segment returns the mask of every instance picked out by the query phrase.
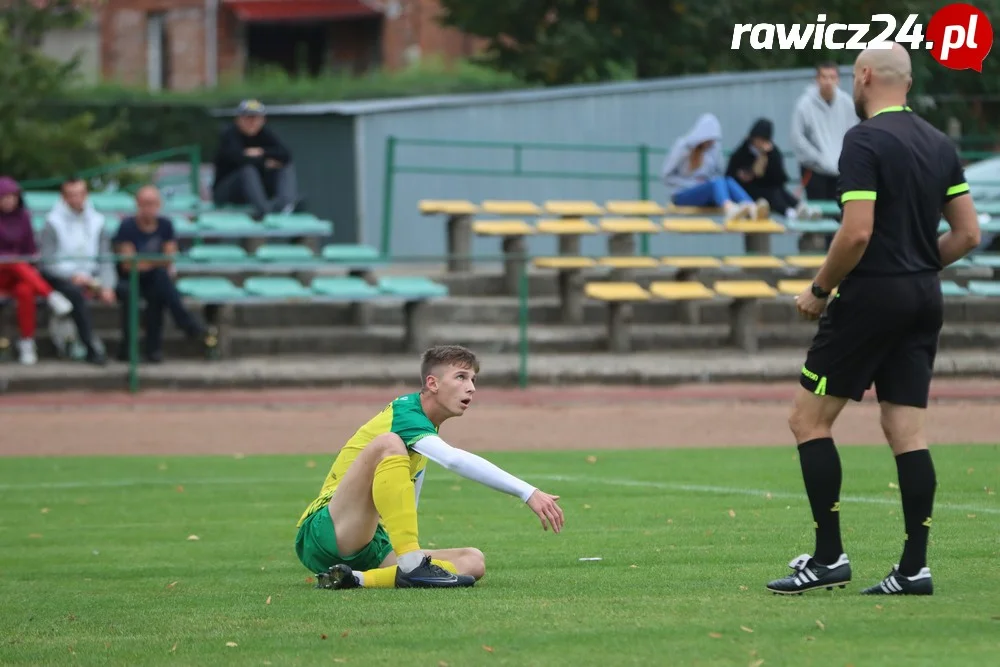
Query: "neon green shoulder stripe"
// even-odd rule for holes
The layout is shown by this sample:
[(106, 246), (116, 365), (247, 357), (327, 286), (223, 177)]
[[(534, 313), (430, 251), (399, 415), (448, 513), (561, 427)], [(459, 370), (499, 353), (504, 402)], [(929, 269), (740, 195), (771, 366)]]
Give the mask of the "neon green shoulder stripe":
[(875, 201), (877, 198), (877, 193), (874, 191), (857, 190), (853, 191), (844, 192), (841, 198), (841, 202), (854, 201), (860, 200), (867, 201)]

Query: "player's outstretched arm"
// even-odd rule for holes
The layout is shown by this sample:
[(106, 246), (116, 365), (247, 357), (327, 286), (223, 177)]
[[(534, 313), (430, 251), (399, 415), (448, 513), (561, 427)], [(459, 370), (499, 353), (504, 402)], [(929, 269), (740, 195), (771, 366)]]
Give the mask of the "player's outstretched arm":
[(549, 525), (557, 533), (561, 531), (564, 521), (563, 513), (557, 502), (559, 497), (544, 493), (526, 482), (508, 473), (492, 463), (472, 453), (450, 446), (438, 436), (425, 436), (412, 446), (414, 450), (447, 469), (465, 478), (482, 484), (492, 489), (518, 497), (534, 511), (541, 521), (543, 529), (547, 530)]

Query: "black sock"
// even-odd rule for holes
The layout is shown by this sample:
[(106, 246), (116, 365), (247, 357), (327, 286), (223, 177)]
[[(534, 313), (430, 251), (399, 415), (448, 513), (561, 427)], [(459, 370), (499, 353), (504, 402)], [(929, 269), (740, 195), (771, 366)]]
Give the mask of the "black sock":
[(842, 480), (842, 471), (840, 459), (832, 438), (819, 438), (800, 444), (798, 448), (802, 474), (816, 527), (816, 547), (813, 556), (816, 562), (825, 565), (830, 565), (836, 562), (843, 552), (839, 521), (839, 498)]
[(899, 564), (899, 573), (905, 576), (915, 576), (926, 564), (926, 555), (936, 484), (936, 475), (929, 449), (908, 452), (896, 456), (896, 462), (905, 524), (906, 536), (902, 557)]

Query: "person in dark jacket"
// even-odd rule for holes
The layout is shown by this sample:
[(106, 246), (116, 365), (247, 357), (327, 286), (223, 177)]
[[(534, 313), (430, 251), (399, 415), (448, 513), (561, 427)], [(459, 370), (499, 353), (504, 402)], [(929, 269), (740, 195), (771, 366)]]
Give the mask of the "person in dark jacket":
[(297, 181), (290, 150), (270, 128), (266, 127), (266, 111), (263, 104), (255, 100), (245, 100), (239, 105), (234, 123), (221, 132), (215, 163), (215, 174), (213, 186), (213, 199), (216, 206), (250, 204), (255, 210), (254, 216), (258, 219), (269, 213), (292, 212), (298, 202)]
[(736, 179), (754, 200), (765, 199), (772, 210), (783, 213), (787, 218), (807, 218), (815, 216), (815, 212), (788, 191), (785, 186), (789, 179), (784, 166), (783, 156), (780, 150), (773, 142), (773, 124), (770, 120), (761, 118), (754, 123), (747, 137), (732, 154), (729, 160), (726, 175)]

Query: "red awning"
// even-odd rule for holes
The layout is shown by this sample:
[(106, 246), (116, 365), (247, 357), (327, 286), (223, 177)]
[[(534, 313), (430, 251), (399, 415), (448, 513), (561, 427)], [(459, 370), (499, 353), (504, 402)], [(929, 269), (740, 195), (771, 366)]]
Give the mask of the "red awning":
[(271, 22), (291, 20), (324, 20), (347, 19), (377, 16), (381, 13), (370, 7), (360, 0), (224, 0), (226, 5), (230, 7), (242, 22)]

